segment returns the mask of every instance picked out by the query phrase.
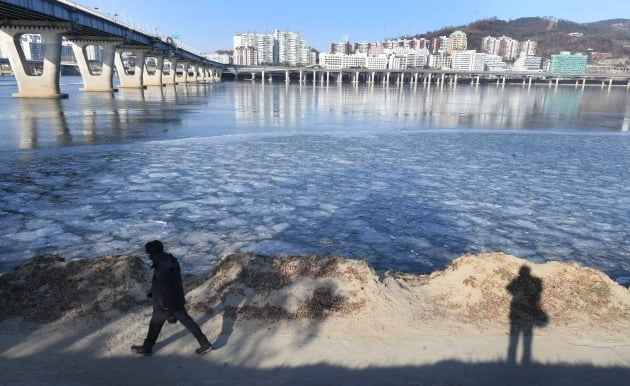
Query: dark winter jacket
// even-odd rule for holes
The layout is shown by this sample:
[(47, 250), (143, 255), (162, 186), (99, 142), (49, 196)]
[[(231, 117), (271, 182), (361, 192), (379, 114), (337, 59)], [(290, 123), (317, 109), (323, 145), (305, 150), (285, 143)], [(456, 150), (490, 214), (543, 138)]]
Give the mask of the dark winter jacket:
[(183, 309), (185, 304), (185, 299), (181, 276), (180, 267), (176, 258), (170, 254), (163, 252), (155, 256), (151, 256), (154, 271), (152, 280), (151, 293), (154, 305), (162, 308), (165, 312), (170, 313)]

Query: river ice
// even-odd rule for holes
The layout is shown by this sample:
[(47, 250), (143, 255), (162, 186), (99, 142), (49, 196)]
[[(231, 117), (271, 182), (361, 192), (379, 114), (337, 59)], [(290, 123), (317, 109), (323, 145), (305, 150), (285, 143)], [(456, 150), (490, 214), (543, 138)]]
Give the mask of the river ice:
[(209, 270), (219, 257), (238, 250), (267, 254), (338, 254), (367, 260), (377, 268), (423, 273), (442, 268), (455, 257), (468, 252), (501, 251), (539, 262), (550, 260), (576, 261), (602, 270), (614, 277), (630, 276), (630, 238), (627, 227), (630, 216), (630, 138), (622, 134), (584, 134), (524, 131), (514, 132), (431, 130), (418, 132), (270, 135), (249, 135), (227, 141), (220, 137), (177, 139), (128, 144), (49, 149), (23, 153), (9, 152), (0, 155), (0, 228), (1, 259), (5, 268), (20, 260), (50, 251), (71, 258), (99, 256), (106, 254), (141, 254), (144, 242), (158, 238), (182, 260), (185, 271)]

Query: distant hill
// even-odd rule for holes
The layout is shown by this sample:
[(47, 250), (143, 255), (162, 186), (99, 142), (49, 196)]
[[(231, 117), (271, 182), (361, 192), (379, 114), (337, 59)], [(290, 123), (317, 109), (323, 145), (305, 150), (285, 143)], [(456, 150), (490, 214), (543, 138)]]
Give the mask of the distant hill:
[[(421, 35), (417, 35), (431, 38), (449, 34), (458, 29), (464, 31), (467, 35), (469, 48), (480, 50), (482, 38), (489, 35), (494, 36), (505, 35), (517, 40), (525, 40), (529, 39), (538, 42), (537, 55), (547, 58), (552, 54), (562, 51), (589, 53), (589, 59), (595, 63), (617, 65), (630, 65), (630, 19), (614, 19), (588, 23), (578, 23), (566, 20), (544, 17), (528, 17), (506, 21), (495, 18), (478, 20), (464, 26), (447, 27)], [(576, 32), (584, 35), (581, 36), (571, 36), (567, 34)]]

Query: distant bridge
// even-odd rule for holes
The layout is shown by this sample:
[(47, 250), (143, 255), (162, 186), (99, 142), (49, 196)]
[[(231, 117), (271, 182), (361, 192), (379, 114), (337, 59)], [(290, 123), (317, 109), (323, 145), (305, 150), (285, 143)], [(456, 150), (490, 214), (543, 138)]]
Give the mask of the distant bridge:
[[(171, 38), (158, 36), (144, 32), (110, 17), (70, 1), (62, 0), (3, 0), (0, 4), (0, 40), (17, 81), (19, 92), (14, 96), (23, 97), (65, 97), (59, 91), (59, 68), (61, 64), (61, 42), (63, 37), (72, 42), (74, 53), (83, 78), (85, 91), (113, 91), (113, 70), (115, 66), (120, 78), (120, 87), (141, 87), (168, 83), (219, 80), (225, 65), (205, 58), (195, 50), (175, 44)], [(32, 34), (42, 35), (44, 47), (43, 70), (34, 77), (33, 62), (26, 61), (19, 42), (19, 35)], [(103, 50), (103, 68), (97, 74), (89, 65), (86, 53), (87, 46), (98, 46)], [(129, 68), (129, 61), (124, 63), (123, 53), (134, 58), (134, 68)], [(146, 58), (154, 58), (155, 67), (149, 70), (145, 64)]]
[(449, 84), (470, 83), (474, 84), (485, 83), (507, 84), (505, 83), (528, 85), (536, 84), (555, 85), (566, 84), (581, 86), (597, 84), (603, 87), (623, 86), (630, 90), (630, 74), (572, 73), (559, 73), (524, 71), (519, 72), (511, 71), (461, 71), (446, 69), (437, 69), (417, 68), (402, 70), (380, 69), (329, 69), (318, 67), (246, 66), (228, 66), (223, 70), (225, 74), (237, 80), (263, 80), (282, 79), (288, 82), (293, 81), (319, 83), (365, 83), (370, 84), (379, 83), (388, 84), (392, 83), (427, 84)]

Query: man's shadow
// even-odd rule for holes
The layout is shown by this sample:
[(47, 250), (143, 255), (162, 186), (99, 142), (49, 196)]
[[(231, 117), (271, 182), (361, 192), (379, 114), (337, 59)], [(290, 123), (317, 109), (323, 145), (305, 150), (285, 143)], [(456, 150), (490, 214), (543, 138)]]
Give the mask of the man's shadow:
[(541, 309), (539, 304), (543, 287), (541, 279), (531, 275), (530, 267), (523, 265), (519, 271), (519, 276), (513, 279), (506, 288), (512, 295), (512, 299), (509, 316), (510, 320), (510, 334), (507, 360), (508, 364), (516, 364), (516, 354), (519, 338), (522, 333), (523, 337), (523, 345), (521, 365), (527, 365), (531, 363), (532, 355), (533, 328), (545, 326), (548, 322), (548, 318), (545, 312)]

